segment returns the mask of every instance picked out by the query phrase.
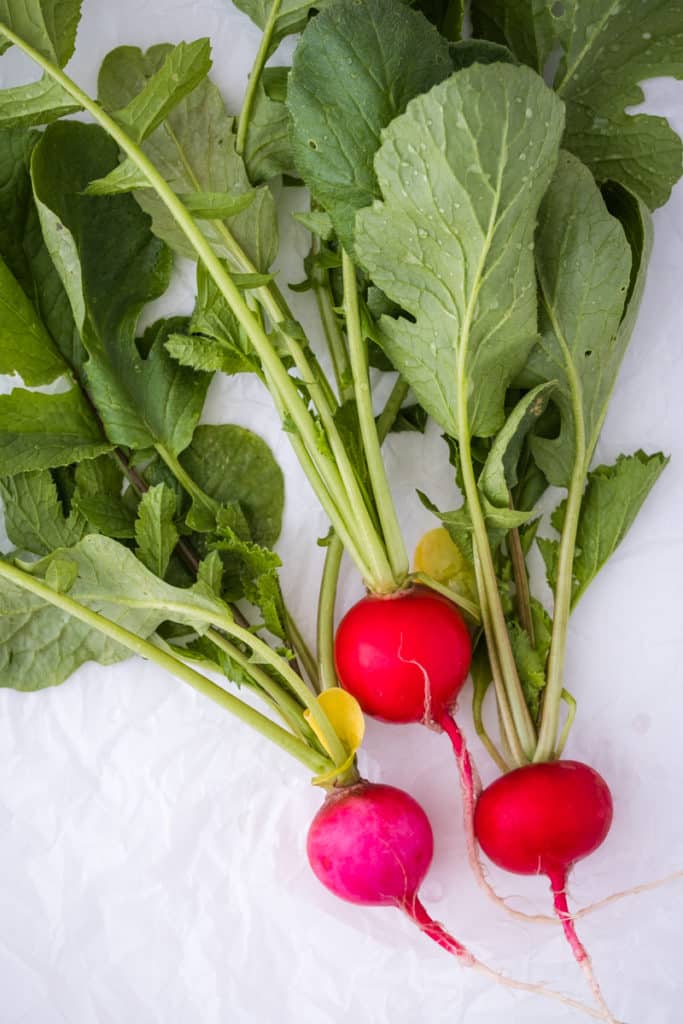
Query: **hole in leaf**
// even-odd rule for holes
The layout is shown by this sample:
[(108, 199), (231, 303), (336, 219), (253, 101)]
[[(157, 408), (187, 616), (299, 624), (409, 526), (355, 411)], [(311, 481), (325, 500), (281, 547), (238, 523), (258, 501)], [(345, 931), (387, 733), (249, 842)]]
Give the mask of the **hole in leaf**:
[(564, 15), (565, 11), (564, 3), (557, 2), (552, 5), (551, 9), (551, 13), (553, 17), (560, 18)]
[(584, 353), (585, 358), (588, 358), (592, 356), (592, 351), (593, 350), (587, 349)]
[(317, 144), (314, 139), (309, 139), (308, 141), (308, 145), (310, 149), (315, 150), (319, 149), (318, 148)]

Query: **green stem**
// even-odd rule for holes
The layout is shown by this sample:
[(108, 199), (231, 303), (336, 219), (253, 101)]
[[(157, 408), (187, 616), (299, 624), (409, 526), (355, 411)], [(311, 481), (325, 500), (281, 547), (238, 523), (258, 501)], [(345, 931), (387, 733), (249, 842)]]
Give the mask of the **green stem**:
[(242, 701), (230, 694), (184, 663), (149, 642), (108, 619), (75, 601), (66, 594), (54, 590), (45, 583), (9, 563), (0, 560), (0, 575), (20, 587), (105, 635), (128, 650), (156, 664), (224, 708), (290, 754), (317, 774), (330, 769), (331, 762), (281, 727)]
[(294, 618), (285, 605), (285, 628), (287, 637), (315, 692), (320, 692), (318, 666)]
[(322, 689), (328, 689), (338, 685), (334, 657), (334, 613), (340, 569), (344, 551), (343, 545), (337, 535), (333, 534), (330, 539), (326, 553), (319, 596), (317, 619), (317, 645), (320, 670), (320, 681)]
[[(536, 745), (536, 734), (520, 683), (499, 594), (496, 573), (481, 505), (471, 455), (469, 428), (466, 411), (467, 405), (466, 385), (462, 382), (458, 396), (459, 416), (459, 445), (461, 469), (466, 497), (473, 528), (475, 550), (479, 563), (479, 588), (481, 611), (490, 653), (496, 656), (518, 739), (527, 760), (532, 759)], [(516, 757), (517, 752), (508, 734), (508, 740)], [(460, 373), (460, 380), (464, 382), (464, 374)]]
[(249, 76), (248, 85), (241, 113), (239, 117), (236, 145), (236, 151), (240, 156), (244, 152), (251, 113), (261, 75), (269, 55), (270, 46), (281, 4), (281, 0), (273, 0), (269, 16), (264, 29), (261, 43)]
[[(512, 567), (515, 586), (515, 601), (520, 624), (528, 635), (531, 645), (535, 648), (535, 633), (531, 607), (530, 591), (526, 561), (518, 529), (514, 528), (507, 535), (508, 550)], [(512, 499), (509, 504), (512, 508)]]
[(236, 646), (216, 629), (210, 629), (208, 636), (212, 643), (222, 651), (233, 661), (245, 670), (256, 685), (256, 689), (262, 697), (268, 697), (270, 704), (283, 718), (292, 731), (310, 746), (318, 747), (318, 743), (312, 731), (303, 718), (301, 703), (295, 699)]
[(383, 410), (377, 420), (377, 433), (380, 443), (382, 443), (392, 428), (398, 416), (403, 403), (409, 392), (409, 385), (400, 375), (395, 382), (391, 392)]
[(568, 706), (566, 720), (559, 739), (555, 753), (556, 757), (560, 758), (563, 752), (567, 739), (575, 718), (577, 703), (574, 697), (564, 688), (562, 691), (562, 699)]
[(525, 764), (528, 760), (523, 751), (515, 725), (500, 667), (497, 647), (490, 641), (493, 634), (488, 598), (482, 574), (482, 570), (478, 550), (475, 544), (474, 551), (474, 565), (477, 588), (480, 598), (480, 613), (486, 639), (488, 655), (500, 718), (502, 736), (517, 767)]
[(576, 417), (576, 442), (577, 459), (569, 486), (565, 510), (565, 515), (558, 555), (557, 576), (554, 599), (553, 624), (547, 674), (547, 681), (544, 693), (540, 728), (534, 761), (547, 761), (555, 756), (560, 707), (563, 688), (563, 675), (568, 625), (571, 609), (574, 575), (573, 571), (577, 530), (586, 477), (586, 469), (583, 458), (578, 454), (586, 451), (582, 417)]
[(409, 572), (409, 561), (381, 453), (379, 439), (373, 411), (365, 340), (362, 334), (359, 311), (356, 272), (354, 265), (347, 253), (342, 251), (342, 265), (345, 314), (350, 358), (361, 436), (372, 488), (392, 572), (396, 583), (400, 585)]
[(342, 403), (353, 399), (354, 394), (350, 364), (343, 334), (332, 300), (329, 288), (329, 276), (326, 272), (319, 270), (314, 273), (313, 282), (314, 292), (333, 368), (340, 401)]
[[(355, 538), (347, 529), (343, 516), (335, 502), (335, 498), (328, 491), (316, 465), (311, 458), (301, 438), (296, 433), (290, 433), (289, 439), (296, 456), (319, 502), (357, 567), (363, 580), (371, 578), (371, 570)], [(266, 379), (266, 383), (270, 390), (277, 410), (284, 422), (286, 415), (286, 408), (274, 386)]]
[(185, 470), (177, 458), (164, 445), (156, 444), (155, 448), (160, 457), (183, 488), (192, 499), (213, 514), (217, 512), (220, 506), (216, 500), (207, 495)]
[(334, 764), (341, 765), (349, 756), (316, 697), (285, 660), (275, 653), (265, 641), (232, 621), (229, 617), (212, 617), (212, 624), (224, 631), (233, 638), (247, 645), (262, 663), (269, 664), (280, 676), (308, 711), (317, 724)]

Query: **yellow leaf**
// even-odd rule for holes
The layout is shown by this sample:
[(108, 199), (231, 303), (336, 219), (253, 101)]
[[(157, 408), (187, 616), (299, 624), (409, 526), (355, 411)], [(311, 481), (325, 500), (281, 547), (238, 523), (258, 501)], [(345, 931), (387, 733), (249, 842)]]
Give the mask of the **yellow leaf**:
[(438, 527), (425, 533), (418, 543), (414, 555), (414, 564), (416, 572), (422, 572), (438, 582), (448, 587), (456, 593), (468, 597), (476, 597), (476, 585), (471, 567), (457, 545), (444, 527)]
[[(336, 686), (322, 692), (316, 699), (329, 720), (351, 759), (362, 744), (365, 728), (365, 723), (362, 711), (358, 702), (352, 695)], [(304, 717), (325, 749), (330, 753), (316, 722), (311, 715), (310, 711), (304, 711)]]

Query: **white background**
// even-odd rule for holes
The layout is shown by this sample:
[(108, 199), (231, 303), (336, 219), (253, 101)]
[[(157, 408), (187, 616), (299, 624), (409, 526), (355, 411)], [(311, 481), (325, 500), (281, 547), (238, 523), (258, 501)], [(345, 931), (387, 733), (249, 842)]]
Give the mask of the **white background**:
[[(186, 687), (138, 660), (112, 668), (85, 666), (63, 687), (30, 695), (0, 691), (0, 1016), (2, 1024), (433, 1024), (564, 1024), (589, 1018), (551, 1002), (501, 989), (462, 969), (391, 909), (364, 910), (340, 903), (319, 886), (305, 862), (304, 835), (321, 798), (298, 765)], [(683, 191), (679, 186), (667, 207), (655, 214), (656, 240), (647, 290), (636, 333), (622, 371), (597, 456), (603, 462), (639, 447), (671, 453), (672, 461), (622, 547), (588, 592), (571, 623), (566, 682), (580, 703), (567, 755), (588, 760), (608, 778), (616, 801), (615, 825), (602, 849), (572, 874), (571, 893), (575, 906), (683, 867), (681, 698), (683, 534), (683, 362), (681, 358)], [(422, 802), (434, 825), (437, 854), (423, 890), (424, 903), (483, 959), (522, 979), (544, 980), (579, 998), (588, 998), (579, 972), (555, 927), (521, 924), (503, 914), (476, 888), (465, 861), (455, 769), (446, 739), (417, 726), (396, 728), (370, 723), (360, 766), (369, 777), (405, 787)], [(627, 1024), (675, 1024), (680, 1021), (683, 882), (612, 906), (579, 924), (609, 1002)], [(224, 0), (87, 1), (71, 73), (92, 93), (99, 63), (111, 47), (212, 37), (216, 78), (231, 109), (238, 109), (260, 33)], [(288, 498), (280, 550), (286, 595), (311, 640), (322, 551), (314, 543), (327, 527), (281, 433), (266, 392), (242, 379), (213, 385), (204, 420), (230, 420), (253, 427), (267, 437), (287, 474)], [(410, 545), (433, 523), (413, 493), (419, 485), (443, 508), (457, 504), (443, 445), (433, 429), (426, 438), (403, 434), (386, 445), (392, 480)], [(550, 903), (543, 879), (522, 880), (491, 870), (491, 880), (523, 910), (545, 911)], [(648, 105), (683, 130), (683, 85), (664, 80), (647, 85)], [(296, 255), (284, 265), (280, 282), (299, 280), (307, 235), (284, 216), (283, 245)], [(185, 270), (171, 310), (189, 312), (192, 301), (191, 273)], [(339, 610), (361, 593), (356, 573), (347, 567)], [(2, 80), (16, 82), (26, 68), (14, 54), (1, 61)], [(301, 194), (284, 196), (283, 208), (304, 208)], [(494, 776), (491, 766), (474, 742), (485, 780)]]

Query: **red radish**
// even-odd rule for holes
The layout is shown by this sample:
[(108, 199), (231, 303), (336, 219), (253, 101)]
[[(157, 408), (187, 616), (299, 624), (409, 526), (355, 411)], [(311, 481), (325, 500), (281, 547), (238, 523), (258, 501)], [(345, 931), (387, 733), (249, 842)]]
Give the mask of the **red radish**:
[(446, 598), (426, 588), (414, 587), (386, 597), (367, 595), (349, 610), (338, 627), (335, 640), (335, 663), (341, 685), (355, 696), (367, 714), (392, 723), (424, 722), (431, 725), (453, 706), (468, 674), (471, 658), (471, 643), (466, 625), (457, 607)]
[(580, 762), (565, 760), (523, 766), (499, 778), (481, 793), (475, 809), (474, 829), (481, 847), (494, 863), (511, 872), (521, 874), (546, 874), (550, 881), (555, 910), (574, 955), (587, 977), (598, 1002), (612, 1021), (593, 974), (589, 957), (577, 934), (567, 903), (566, 890), (568, 874), (573, 864), (595, 851), (607, 837), (613, 816), (612, 797), (607, 783), (594, 769)]
[(394, 906), (403, 911), (429, 937), (465, 965), (478, 970), (501, 984), (555, 998), (602, 1020), (602, 1015), (580, 1003), (540, 986), (515, 981), (500, 974), (480, 962), (439, 923), (432, 919), (420, 901), (418, 891), (428, 871), (433, 856), (433, 834), (428, 818), (421, 806), (406, 792), (391, 786), (370, 783), (363, 780), (353, 785), (331, 791), (311, 823), (307, 843), (308, 858), (315, 875), (328, 890), (345, 901), (366, 906)]

